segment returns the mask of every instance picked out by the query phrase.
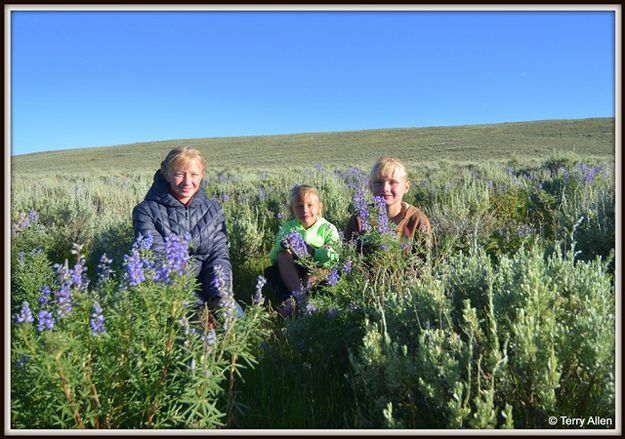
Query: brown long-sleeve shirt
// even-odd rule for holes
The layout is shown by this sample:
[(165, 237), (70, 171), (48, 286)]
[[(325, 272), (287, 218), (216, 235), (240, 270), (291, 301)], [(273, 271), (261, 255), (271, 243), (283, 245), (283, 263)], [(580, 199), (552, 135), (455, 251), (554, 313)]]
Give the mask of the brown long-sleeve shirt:
[[(431, 225), (429, 219), (420, 209), (405, 202), (402, 202), (402, 206), (395, 229), (399, 240), (404, 241), (414, 240), (418, 242), (423, 242), (430, 247), (431, 243)], [(361, 217), (353, 215), (348, 222), (344, 236), (347, 241), (352, 240), (362, 233), (363, 230)]]

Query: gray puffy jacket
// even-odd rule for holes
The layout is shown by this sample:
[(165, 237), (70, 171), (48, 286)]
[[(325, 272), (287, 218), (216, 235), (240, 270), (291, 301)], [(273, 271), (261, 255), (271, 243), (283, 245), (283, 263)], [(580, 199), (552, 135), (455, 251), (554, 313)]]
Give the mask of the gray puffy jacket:
[(195, 262), (195, 275), (201, 284), (202, 288), (201, 300), (206, 301), (220, 296), (215, 284), (216, 277), (215, 266), (221, 266), (227, 289), (231, 288), (231, 266), (228, 250), (228, 241), (223, 209), (217, 202), (208, 198), (205, 191), (205, 184), (203, 180), (199, 189), (186, 207), (169, 192), (169, 184), (161, 175), (160, 170), (154, 174), (154, 181), (144, 200), (133, 209), (133, 224), (135, 236), (151, 234), (153, 238), (152, 250), (156, 252), (165, 253), (164, 238), (172, 233), (183, 237), (187, 232), (191, 235), (190, 252), (191, 257)]

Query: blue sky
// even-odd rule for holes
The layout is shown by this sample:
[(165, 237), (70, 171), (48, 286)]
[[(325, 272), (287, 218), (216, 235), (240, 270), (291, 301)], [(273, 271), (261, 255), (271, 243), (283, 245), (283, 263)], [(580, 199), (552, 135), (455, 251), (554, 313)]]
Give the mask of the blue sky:
[(614, 11), (499, 11), (495, 12), (461, 11), (405, 11), (225, 12), (209, 11), (193, 12), (11, 11), (11, 80), (12, 154), (171, 139), (277, 134), (386, 128), (417, 127), (614, 116)]

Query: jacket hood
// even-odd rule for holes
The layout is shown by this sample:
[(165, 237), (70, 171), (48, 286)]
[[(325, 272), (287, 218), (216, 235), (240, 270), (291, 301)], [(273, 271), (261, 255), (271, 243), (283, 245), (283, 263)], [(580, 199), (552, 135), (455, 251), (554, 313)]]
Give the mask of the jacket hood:
[[(160, 170), (157, 170), (154, 175), (153, 179), (153, 183), (145, 198), (146, 201), (155, 201), (166, 206), (177, 207), (184, 206), (181, 202), (172, 195), (169, 190), (169, 184), (161, 174)], [(202, 180), (199, 188), (195, 195), (192, 198), (189, 207), (202, 201), (209, 201), (205, 191), (205, 181)]]

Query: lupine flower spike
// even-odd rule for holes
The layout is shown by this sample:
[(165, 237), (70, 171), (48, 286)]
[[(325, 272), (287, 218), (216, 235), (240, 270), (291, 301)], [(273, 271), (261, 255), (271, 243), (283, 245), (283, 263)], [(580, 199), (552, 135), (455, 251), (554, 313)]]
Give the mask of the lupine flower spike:
[(262, 293), (262, 289), (265, 284), (266, 284), (267, 280), (261, 275), (259, 275), (257, 279), (256, 288), (255, 287), (255, 292), (252, 298), (252, 301), (254, 305), (259, 305), (259, 306), (263, 304), (265, 299)]
[(51, 312), (45, 310), (41, 310), (38, 315), (38, 322), (37, 331), (41, 332), (47, 329), (51, 331), (54, 327), (54, 320)]
[(225, 283), (223, 270), (221, 266), (217, 266), (215, 269), (216, 277), (215, 281), (217, 285), (220, 295), (220, 301), (219, 303), (224, 316), (224, 328), (227, 332), (232, 327), (235, 318), (236, 304), (231, 289), (225, 287)]
[(302, 236), (296, 231), (291, 231), (285, 238), (289, 247), (296, 257), (301, 258), (308, 254), (307, 246)]
[(95, 302), (93, 306), (93, 312), (91, 316), (90, 323), (91, 329), (94, 336), (105, 332), (104, 326), (104, 322), (105, 318), (103, 315), (103, 311), (98, 302)]
[(111, 262), (112, 264), (112, 259), (108, 258), (105, 253), (100, 257), (100, 262), (97, 267), (98, 277), (96, 286), (99, 286), (106, 282), (110, 277), (112, 273)]
[(337, 267), (332, 267), (329, 273), (328, 278), (328, 285), (333, 286), (337, 284), (339, 275), (338, 276), (338, 271)]
[(383, 234), (388, 233), (389, 231), (388, 218), (386, 210), (386, 205), (384, 197), (375, 196), (374, 199), (375, 206), (378, 214), (378, 220), (377, 229), (378, 233)]
[(19, 323), (31, 323), (35, 320), (30, 309), (29, 305), (27, 301), (22, 302), (22, 307), (19, 315), (16, 316), (16, 322)]

